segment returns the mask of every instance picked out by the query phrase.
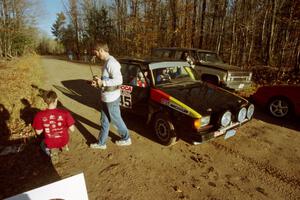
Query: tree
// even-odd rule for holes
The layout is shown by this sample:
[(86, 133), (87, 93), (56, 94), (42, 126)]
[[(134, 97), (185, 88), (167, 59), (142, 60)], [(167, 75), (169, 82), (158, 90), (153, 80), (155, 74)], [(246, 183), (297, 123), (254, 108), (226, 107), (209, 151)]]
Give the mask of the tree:
[(63, 40), (63, 36), (65, 31), (65, 27), (64, 27), (66, 22), (66, 18), (63, 12), (59, 12), (61, 13), (57, 13), (57, 18), (54, 24), (52, 25), (51, 30), (52, 34), (56, 37), (56, 41), (62, 42)]
[(25, 1), (19, 0), (0, 0), (0, 57), (5, 57), (18, 56), (23, 54), (29, 52), (33, 51), (35, 45), (37, 33), (36, 28), (34, 28), (33, 19), (31, 12), (34, 7), (34, 0), (29, 0)]

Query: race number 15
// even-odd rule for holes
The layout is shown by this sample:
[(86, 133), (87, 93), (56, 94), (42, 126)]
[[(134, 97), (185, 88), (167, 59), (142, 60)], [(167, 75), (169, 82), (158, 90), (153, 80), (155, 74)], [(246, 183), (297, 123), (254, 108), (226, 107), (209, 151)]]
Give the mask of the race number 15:
[(132, 106), (131, 95), (126, 95), (122, 94), (120, 97), (120, 105), (123, 107), (127, 108), (131, 108)]

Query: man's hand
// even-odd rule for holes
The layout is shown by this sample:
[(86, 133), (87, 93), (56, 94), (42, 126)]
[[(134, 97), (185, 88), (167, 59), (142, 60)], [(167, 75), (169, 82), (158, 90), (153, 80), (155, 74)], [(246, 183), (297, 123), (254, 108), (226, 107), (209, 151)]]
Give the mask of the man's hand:
[(98, 87), (97, 82), (93, 80), (93, 81), (90, 82), (91, 86), (96, 87)]
[(97, 85), (97, 87), (101, 87), (103, 83), (102, 84), (102, 80), (97, 76), (94, 76), (93, 79), (93, 83), (94, 81)]
[(98, 88), (100, 88), (102, 85), (103, 84), (101, 79), (97, 76), (95, 76), (97, 75), (93, 76), (93, 80), (90, 82), (91, 86)]

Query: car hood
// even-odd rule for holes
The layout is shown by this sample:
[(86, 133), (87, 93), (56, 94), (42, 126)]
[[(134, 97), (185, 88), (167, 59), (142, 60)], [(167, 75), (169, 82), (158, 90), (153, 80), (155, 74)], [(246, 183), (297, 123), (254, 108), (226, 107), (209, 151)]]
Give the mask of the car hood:
[(204, 62), (200, 62), (202, 63), (197, 63), (203, 66), (207, 66), (211, 68), (217, 68), (228, 71), (241, 71), (241, 68), (240, 68), (236, 66), (231, 65), (224, 63), (220, 63)]
[(182, 86), (183, 85), (179, 85), (168, 87), (163, 87), (159, 89), (173, 97), (202, 115), (206, 115), (212, 113), (218, 113), (223, 112), (226, 110), (230, 110), (233, 112), (238, 109), (243, 105), (245, 105), (249, 102), (247, 100), (240, 97), (223, 89), (210, 84), (203, 83), (199, 82), (200, 83), (186, 85)]

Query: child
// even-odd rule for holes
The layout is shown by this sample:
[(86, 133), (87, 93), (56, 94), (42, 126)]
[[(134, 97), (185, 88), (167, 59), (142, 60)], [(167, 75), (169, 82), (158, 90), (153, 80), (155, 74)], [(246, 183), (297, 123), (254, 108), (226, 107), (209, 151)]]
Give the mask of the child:
[(73, 118), (70, 113), (66, 110), (56, 108), (58, 99), (57, 98), (57, 94), (52, 90), (45, 93), (44, 98), (45, 104), (47, 102), (48, 108), (44, 110), (37, 113), (34, 119), (33, 123), (33, 127), (39, 136), (43, 131), (44, 135), (44, 139), (41, 144), (41, 146), (44, 152), (51, 157), (51, 159), (54, 164), (58, 162), (58, 150), (64, 148), (68, 151), (69, 133), (69, 129), (72, 133), (75, 128), (74, 124), (75, 122)]

